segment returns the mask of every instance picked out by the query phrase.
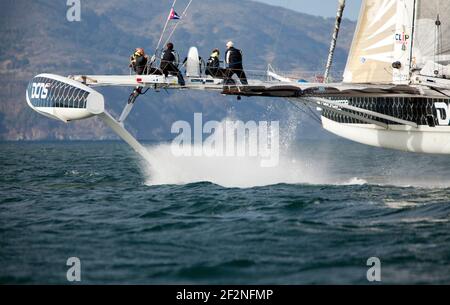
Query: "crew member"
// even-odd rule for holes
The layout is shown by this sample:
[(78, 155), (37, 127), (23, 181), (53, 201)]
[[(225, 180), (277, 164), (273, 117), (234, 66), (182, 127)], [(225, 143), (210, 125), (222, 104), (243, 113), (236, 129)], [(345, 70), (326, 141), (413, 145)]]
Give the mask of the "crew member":
[(170, 74), (176, 75), (178, 77), (178, 81), (180, 86), (184, 86), (185, 84), (184, 78), (178, 68), (177, 55), (176, 50), (175, 52), (173, 43), (167, 43), (166, 48), (163, 53), (160, 67), (163, 73), (166, 77)]
[(149, 59), (145, 52), (143, 48), (137, 48), (133, 54), (130, 59), (130, 68), (134, 68), (133, 69), (137, 75), (141, 75), (145, 73), (147, 69), (147, 66)]
[(231, 41), (229, 41), (226, 46), (227, 46), (227, 50), (225, 54), (225, 61), (227, 65), (226, 76), (227, 82), (232, 82), (232, 77), (235, 73), (240, 80), (242, 85), (248, 85), (247, 77), (244, 71), (243, 64), (243, 58), (241, 50), (234, 48), (234, 43)]
[[(137, 75), (148, 74), (148, 69), (149, 57), (145, 53), (144, 48), (136, 48), (135, 52), (132, 55), (130, 59), (130, 63), (129, 67), (133, 69)], [(131, 111), (138, 97), (143, 93), (142, 91), (143, 87), (137, 86), (129, 96), (128, 102), (123, 111), (119, 119), (119, 123), (123, 123), (126, 119)]]
[(208, 60), (206, 67), (206, 75), (210, 75), (210, 76), (218, 78), (222, 78), (225, 77), (225, 70), (220, 68), (220, 52), (218, 48), (214, 49), (209, 59)]

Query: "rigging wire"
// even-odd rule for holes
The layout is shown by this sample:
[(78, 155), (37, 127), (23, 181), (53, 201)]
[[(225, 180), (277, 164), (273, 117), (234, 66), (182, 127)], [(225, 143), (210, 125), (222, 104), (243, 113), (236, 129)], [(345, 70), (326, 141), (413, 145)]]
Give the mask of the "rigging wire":
[(442, 91), (437, 88), (433, 87), (430, 87), (430, 89), (435, 91), (445, 96), (450, 98), (450, 95)]
[(442, 38), (441, 23), (440, 16), (441, 15), (437, 14), (437, 18), (435, 22), (436, 29), (435, 30), (435, 40), (434, 44), (435, 46), (434, 53), (435, 73), (437, 74), (441, 73), (442, 75), (442, 68), (439, 64), (440, 56), (441, 53), (442, 55)]
[(287, 99), (288, 102), (295, 108), (299, 111), (312, 119), (316, 122), (320, 124), (321, 124), (321, 121), (319, 117), (313, 112), (311, 108), (305, 105), (309, 111), (310, 112), (305, 111), (302, 107), (299, 106), (290, 99)]
[[(276, 54), (279, 46), (280, 37), (283, 30), (283, 28), (285, 25), (285, 21), (287, 17), (288, 10), (286, 9), (284, 9), (284, 13), (282, 18), (281, 21), (278, 31), (278, 35), (276, 35), (276, 38), (273, 49), (274, 54)], [(269, 64), (273, 64), (273, 59), (272, 62)]]
[(177, 2), (177, 0), (174, 0), (170, 11), (165, 24), (159, 40), (155, 51), (155, 55), (157, 53), (162, 41), (168, 25), (170, 20), (170, 15), (175, 6)]
[(181, 20), (178, 22), (176, 24), (172, 31), (168, 37), (165, 44), (166, 44), (170, 41), (178, 26), (183, 20), (187, 15), (187, 13), (193, 1), (194, 0), (190, 0), (185, 9), (181, 15)]

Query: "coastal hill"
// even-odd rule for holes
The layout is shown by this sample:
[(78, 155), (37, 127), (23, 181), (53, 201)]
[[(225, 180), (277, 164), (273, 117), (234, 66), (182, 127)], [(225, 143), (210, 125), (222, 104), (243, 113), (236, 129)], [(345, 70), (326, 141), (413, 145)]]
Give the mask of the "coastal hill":
[[(81, 22), (68, 22), (66, 18), (66, 1), (42, 0), (5, 0), (0, 3), (0, 79), (1, 83), (0, 102), (0, 140), (21, 140), (114, 139), (113, 135), (97, 118), (68, 125), (50, 120), (35, 113), (26, 106), (25, 91), (27, 83), (34, 75), (45, 72), (63, 75), (84, 74), (129, 74), (128, 59), (135, 47), (144, 47), (150, 54), (155, 48), (172, 1), (119, 0), (99, 1), (82, 1)], [(320, 74), (324, 69), (334, 22), (333, 18), (316, 17), (248, 0), (204, 0), (193, 2), (188, 14), (180, 25), (172, 40), (183, 59), (190, 46), (198, 46), (201, 56), (208, 58), (211, 48), (218, 47), (223, 49), (226, 42), (231, 39), (244, 53), (244, 62), (246, 70), (265, 70), (268, 62), (281, 71), (294, 71), (300, 75)], [(194, 112), (203, 112), (205, 120), (220, 120), (228, 116), (245, 120), (276, 119), (282, 121), (294, 120), (304, 125), (299, 134), (316, 137), (318, 128), (292, 106), (279, 99), (245, 98), (240, 102), (233, 98), (211, 93), (182, 91), (165, 93), (150, 93), (140, 99), (128, 121), (128, 127), (138, 138), (148, 140), (162, 140), (171, 138), (170, 127), (177, 120), (192, 121)], [(337, 77), (344, 68), (355, 25), (352, 21), (344, 20), (342, 31), (338, 45), (334, 70)], [(113, 114), (119, 114), (132, 89), (101, 89)], [(181, 14), (187, 1), (179, 0), (176, 10)]]

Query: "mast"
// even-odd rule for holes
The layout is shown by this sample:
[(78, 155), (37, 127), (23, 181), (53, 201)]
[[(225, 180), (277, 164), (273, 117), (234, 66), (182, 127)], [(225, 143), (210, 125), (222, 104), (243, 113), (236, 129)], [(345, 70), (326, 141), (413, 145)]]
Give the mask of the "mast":
[(412, 72), (415, 67), (413, 67), (413, 60), (414, 52), (413, 54), (414, 49), (415, 35), (415, 31), (417, 7), (417, 0), (414, 0), (413, 7), (413, 18), (412, 22), (411, 39), (410, 56), (409, 61), (410, 77), (412, 76)]
[(339, 6), (338, 8), (336, 20), (335, 27), (332, 39), (328, 58), (325, 72), (324, 77), (324, 82), (327, 83), (329, 79), (329, 76), (331, 68), (333, 62), (334, 54), (340, 29), (341, 21), (342, 23), (342, 18), (345, 7), (345, 0), (339, 0)]

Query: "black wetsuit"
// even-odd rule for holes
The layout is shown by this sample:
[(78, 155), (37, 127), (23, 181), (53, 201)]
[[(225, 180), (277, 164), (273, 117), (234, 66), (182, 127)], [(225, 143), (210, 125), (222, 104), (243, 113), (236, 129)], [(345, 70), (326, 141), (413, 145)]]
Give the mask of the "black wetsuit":
[(182, 86), (186, 85), (183, 77), (181, 73), (175, 64), (176, 60), (175, 51), (166, 49), (163, 53), (160, 67), (163, 73), (166, 77), (170, 74), (176, 75), (178, 78), (179, 84)]
[(232, 76), (235, 74), (237, 75), (243, 85), (247, 85), (248, 83), (246, 75), (244, 71), (243, 64), (242, 52), (234, 47), (230, 47), (225, 54), (225, 58), (227, 65), (227, 69), (226, 74), (227, 82), (230, 82), (232, 80)]

